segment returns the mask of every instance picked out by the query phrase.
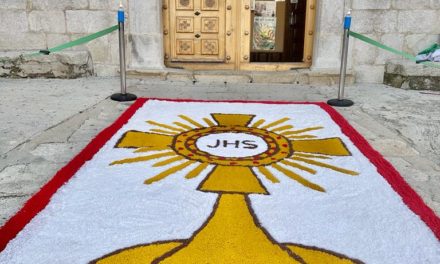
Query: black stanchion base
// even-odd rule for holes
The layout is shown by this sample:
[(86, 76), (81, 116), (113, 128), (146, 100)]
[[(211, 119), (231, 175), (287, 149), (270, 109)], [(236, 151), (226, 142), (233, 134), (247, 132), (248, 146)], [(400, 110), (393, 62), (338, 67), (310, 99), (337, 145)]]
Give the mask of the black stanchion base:
[(129, 101), (133, 101), (137, 99), (137, 96), (133, 94), (128, 93), (124, 94), (120, 93), (115, 93), (117, 94), (113, 94), (111, 97), (112, 100), (122, 102)]
[(346, 99), (331, 99), (327, 101), (327, 105), (328, 104), (332, 106), (341, 107), (348, 107), (353, 105), (354, 103), (353, 101)]

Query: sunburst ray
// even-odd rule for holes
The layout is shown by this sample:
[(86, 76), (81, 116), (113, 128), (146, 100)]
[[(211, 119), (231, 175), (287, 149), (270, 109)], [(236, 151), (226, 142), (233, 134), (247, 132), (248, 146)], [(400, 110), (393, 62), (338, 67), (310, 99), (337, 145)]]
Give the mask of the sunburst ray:
[(265, 120), (263, 119), (259, 119), (259, 120), (255, 122), (255, 123), (251, 125), (251, 127), (256, 128), (257, 128), (265, 122)]
[(293, 128), (293, 126), (291, 125), (286, 125), (279, 127), (278, 127), (270, 130), (273, 132), (277, 132), (287, 130)]
[(203, 128), (204, 126), (194, 120), (187, 116), (183, 115), (179, 115), (180, 118), (199, 128)]
[(302, 165), (292, 161), (287, 160), (283, 160), (279, 162), (281, 163), (288, 166), (296, 168), (301, 170), (306, 171), (312, 174), (316, 174), (316, 170), (312, 169), (313, 168), (306, 167)]
[(169, 147), (167, 146), (165, 147), (142, 147), (135, 150), (134, 153), (141, 153), (155, 151), (169, 150)]
[(291, 131), (286, 131), (281, 133), (281, 135), (286, 135), (284, 136), (291, 135), (300, 134), (306, 132), (322, 129), (324, 128), (320, 126), (316, 126), (318, 127), (311, 127), (303, 129)]
[(281, 165), (276, 164), (272, 164), (271, 167), (279, 171), (287, 176), (292, 179), (304, 186), (321, 192), (325, 192), (325, 189), (320, 186), (317, 184), (311, 182), (299, 175), (292, 171), (280, 166)]
[(295, 152), (294, 155), (295, 156), (308, 158), (325, 159), (331, 159), (331, 157), (325, 156), (317, 155), (302, 153)]
[(275, 126), (285, 122), (291, 119), (286, 117), (284, 118), (282, 118), (276, 121), (270, 123), (262, 127), (262, 129), (268, 129)]
[(196, 177), (200, 175), (209, 165), (209, 163), (202, 163), (200, 164), (186, 175), (185, 178), (187, 179), (191, 179)]
[(169, 131), (161, 129), (150, 129), (150, 131), (159, 133), (169, 135), (175, 135), (179, 134), (177, 132)]
[(212, 127), (215, 126), (216, 126), (213, 121), (212, 121), (208, 118), (203, 118), (204, 122), (208, 124), (208, 126)]
[(190, 160), (183, 163), (181, 164), (170, 168), (155, 176), (151, 178), (144, 181), (145, 184), (151, 184), (153, 183), (161, 180), (172, 174), (176, 173), (178, 171), (182, 170), (187, 167), (194, 163), (196, 161), (192, 161)]
[(257, 167), (257, 170), (262, 174), (270, 181), (273, 183), (279, 183), (278, 177), (277, 179), (266, 167), (260, 166), (261, 167)]
[(175, 127), (168, 125), (160, 123), (153, 121), (145, 121), (148, 123), (152, 125), (167, 129), (172, 131), (183, 132), (187, 130), (181, 128)]
[(158, 162), (152, 165), (154, 167), (158, 167), (165, 166), (172, 163), (185, 159), (184, 157), (180, 156), (174, 156), (176, 157), (172, 157), (168, 159)]
[(186, 130), (191, 130), (195, 128), (196, 127), (192, 127), (188, 125), (184, 124), (180, 122), (173, 122), (173, 124), (174, 124), (185, 129)]
[(173, 151), (167, 151), (169, 152), (164, 152), (150, 155), (124, 159), (115, 161), (109, 164), (111, 165), (124, 164), (128, 163), (132, 163), (146, 161), (160, 158), (170, 156), (174, 156), (177, 154)]
[(289, 159), (300, 161), (313, 165), (315, 165), (321, 167), (327, 168), (341, 173), (354, 176), (359, 175), (359, 173), (354, 171), (338, 167), (330, 164), (324, 163), (309, 159), (305, 158), (297, 157), (294, 156)]

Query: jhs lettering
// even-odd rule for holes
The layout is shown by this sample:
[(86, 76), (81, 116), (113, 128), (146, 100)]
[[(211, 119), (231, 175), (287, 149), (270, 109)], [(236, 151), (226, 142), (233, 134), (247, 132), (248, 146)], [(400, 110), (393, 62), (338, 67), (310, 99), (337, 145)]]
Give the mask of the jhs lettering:
[(225, 140), (221, 140), (217, 139), (214, 145), (207, 145), (207, 147), (212, 148), (237, 148), (252, 149), (256, 149), (258, 146), (255, 141), (251, 140), (244, 140), (240, 141), (240, 140), (231, 141)]

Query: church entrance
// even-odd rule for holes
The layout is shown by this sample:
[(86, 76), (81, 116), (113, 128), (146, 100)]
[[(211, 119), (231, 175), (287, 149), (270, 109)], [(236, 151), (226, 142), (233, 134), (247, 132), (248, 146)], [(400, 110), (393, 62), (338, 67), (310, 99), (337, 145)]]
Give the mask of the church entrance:
[(173, 67), (197, 70), (265, 70), (271, 71), (310, 67), (312, 60), (316, 0), (163, 0), (163, 13), (165, 64), (169, 67)]

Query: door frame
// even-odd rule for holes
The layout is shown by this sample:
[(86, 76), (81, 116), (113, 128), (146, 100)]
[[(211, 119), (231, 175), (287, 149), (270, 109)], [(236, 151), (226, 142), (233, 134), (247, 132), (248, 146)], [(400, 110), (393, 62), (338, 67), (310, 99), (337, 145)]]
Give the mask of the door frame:
[(162, 0), (162, 8), (164, 51), (164, 62), (167, 67), (174, 68), (179, 68), (191, 70), (231, 70), (254, 71), (283, 71), (300, 68), (308, 68), (312, 65), (313, 53), (313, 44), (315, 32), (316, 6), (316, 0), (307, 0), (304, 37), (304, 49), (302, 62), (275, 62), (268, 63), (254, 62), (250, 62), (251, 40), (251, 13), (250, 8), (251, 4), (251, 0), (226, 0), (225, 49), (226, 59), (223, 63), (210, 62), (198, 63), (188, 63), (172, 62), (170, 59), (171, 44), (170, 31), (170, 17), (169, 2), (177, 0)]

